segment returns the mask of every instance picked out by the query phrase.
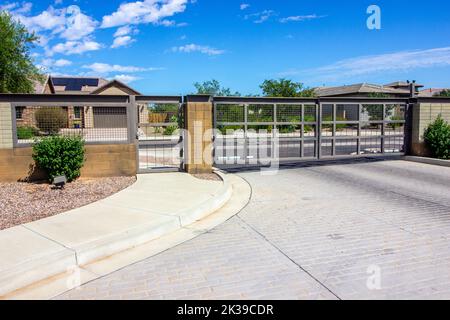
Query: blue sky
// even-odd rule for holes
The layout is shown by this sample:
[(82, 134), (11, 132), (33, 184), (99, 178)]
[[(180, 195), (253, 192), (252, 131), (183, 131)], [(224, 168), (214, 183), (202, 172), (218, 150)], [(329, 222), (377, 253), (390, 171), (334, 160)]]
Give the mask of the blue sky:
[[(308, 86), (337, 85), (365, 82), (382, 84), (398, 80), (414, 79), (432, 88), (450, 87), (450, 2), (442, 0), (415, 1), (397, 0), (374, 1), (356, 0), (311, 0), (141, 0), (97, 1), (91, 0), (7, 1), (1, 0), (0, 5), (41, 36), (41, 42), (33, 51), (34, 60), (48, 73), (64, 75), (94, 75), (123, 80), (145, 94), (186, 94), (194, 91), (193, 82), (216, 79), (225, 86), (245, 94), (260, 94), (259, 84), (265, 79), (284, 77), (303, 82)], [(381, 30), (369, 30), (366, 24), (369, 14), (365, 11), (373, 3), (381, 8)]]

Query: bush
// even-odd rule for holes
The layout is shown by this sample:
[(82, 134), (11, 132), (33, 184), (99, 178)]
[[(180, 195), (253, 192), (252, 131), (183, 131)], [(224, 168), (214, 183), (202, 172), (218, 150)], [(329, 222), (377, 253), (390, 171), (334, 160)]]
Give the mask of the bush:
[(432, 156), (441, 159), (450, 159), (450, 125), (442, 119), (440, 114), (437, 119), (426, 128), (424, 135), (424, 139), (426, 144), (430, 150), (432, 154)]
[(173, 125), (169, 126), (168, 126), (164, 129), (163, 134), (163, 135), (170, 136), (168, 135), (173, 135), (173, 133), (179, 128), (176, 126), (171, 126)]
[(17, 127), (17, 138), (20, 139), (30, 139), (38, 135), (38, 132), (36, 128), (29, 126), (19, 126), (21, 127)]
[(219, 126), (216, 128), (220, 131), (222, 135), (226, 135), (228, 130), (233, 133), (235, 132), (233, 131), (243, 130), (243, 127), (238, 125), (230, 125), (228, 126)]
[[(389, 123), (388, 126), (393, 129), (396, 130), (394, 129), (399, 128), (405, 125), (402, 123)], [(395, 121), (404, 120), (404, 118), (400, 116), (393, 116), (389, 119), (392, 121)]]
[(56, 107), (44, 107), (37, 110), (35, 114), (36, 123), (38, 128), (42, 131), (52, 135), (59, 133), (60, 129), (67, 126), (68, 120), (67, 113), (62, 108)]
[(292, 125), (281, 125), (283, 126), (279, 126), (278, 129), (280, 133), (285, 134), (292, 133), (296, 131), (296, 126)]
[(68, 181), (72, 181), (80, 176), (80, 169), (82, 168), (84, 161), (84, 141), (79, 137), (52, 136), (45, 138), (33, 146), (33, 157), (38, 167), (46, 171), (50, 179), (53, 180), (55, 176), (65, 175)]
[[(164, 130), (163, 135), (173, 135), (174, 132), (178, 129), (178, 125), (168, 125)], [(178, 118), (179, 117), (173, 116), (170, 118), (170, 122), (173, 123), (178, 123)]]

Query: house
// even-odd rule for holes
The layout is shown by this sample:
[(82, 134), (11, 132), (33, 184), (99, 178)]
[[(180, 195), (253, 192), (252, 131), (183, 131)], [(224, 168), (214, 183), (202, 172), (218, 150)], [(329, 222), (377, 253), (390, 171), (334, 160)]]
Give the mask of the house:
[[(35, 82), (35, 94), (72, 94), (95, 95), (141, 95), (141, 93), (127, 85), (117, 80), (108, 80), (97, 77), (54, 77), (49, 75), (43, 83)], [(67, 112), (67, 128), (121, 128), (127, 126), (126, 107), (97, 107), (93, 108), (88, 106), (66, 106), (61, 108)], [(32, 107), (23, 106), (21, 107), (16, 107), (16, 118), (18, 126), (36, 126), (36, 121), (34, 115), (36, 108)], [(138, 111), (139, 122), (148, 123), (148, 111), (146, 105), (138, 105)]]
[(376, 95), (385, 95), (389, 97), (411, 97), (412, 86), (414, 94), (418, 94), (419, 89), (424, 86), (417, 84), (408, 82), (399, 81), (383, 85), (364, 83), (349, 85), (330, 87), (319, 87), (314, 89), (317, 96), (320, 97), (368, 97)]
[(430, 89), (425, 89), (419, 92), (419, 97), (433, 97), (438, 96), (445, 90), (450, 91), (450, 89), (440, 88), (441, 89), (435, 88), (428, 88)]

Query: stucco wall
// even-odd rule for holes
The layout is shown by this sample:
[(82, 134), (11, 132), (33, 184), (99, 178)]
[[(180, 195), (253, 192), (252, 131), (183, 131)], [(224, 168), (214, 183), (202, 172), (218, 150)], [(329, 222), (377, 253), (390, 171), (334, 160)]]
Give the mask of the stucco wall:
[[(115, 176), (133, 176), (137, 174), (136, 148), (136, 144), (116, 144), (112, 145), (87, 145), (85, 148), (85, 163), (81, 171), (81, 178), (89, 178)], [(46, 179), (46, 175), (40, 170), (35, 167), (32, 157), (32, 147), (25, 147), (27, 148), (0, 149), (0, 182), (12, 182), (22, 180), (41, 180)]]

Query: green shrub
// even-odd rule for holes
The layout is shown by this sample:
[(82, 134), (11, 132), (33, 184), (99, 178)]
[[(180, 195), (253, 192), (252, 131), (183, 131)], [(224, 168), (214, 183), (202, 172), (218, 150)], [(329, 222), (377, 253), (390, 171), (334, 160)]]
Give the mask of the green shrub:
[(316, 121), (316, 117), (312, 115), (306, 115), (305, 113), (304, 118), (304, 122), (314, 122)]
[(61, 108), (57, 107), (43, 107), (38, 109), (35, 113), (36, 124), (38, 128), (42, 131), (52, 135), (59, 133), (60, 129), (66, 127), (68, 122), (67, 112)]
[(164, 129), (163, 134), (163, 135), (170, 136), (168, 135), (173, 135), (173, 133), (179, 128), (176, 126), (168, 126)]
[[(170, 125), (166, 127), (163, 132), (163, 135), (173, 135), (174, 132), (178, 129), (178, 125)], [(170, 118), (170, 122), (173, 123), (178, 123), (178, 117), (174, 115)]]
[(236, 125), (230, 125), (228, 126), (218, 126), (217, 128), (221, 133), (222, 135), (226, 135), (227, 133), (227, 131), (232, 131), (232, 132), (243, 129), (242, 126)]
[(50, 179), (53, 180), (55, 176), (64, 175), (67, 177), (68, 181), (72, 181), (80, 176), (80, 169), (82, 168), (84, 161), (84, 141), (79, 137), (50, 136), (33, 145), (33, 157), (38, 167), (46, 171)]
[(20, 139), (30, 139), (38, 135), (38, 131), (36, 128), (29, 126), (19, 126), (21, 127), (17, 127), (17, 138)]
[(430, 150), (432, 154), (432, 156), (441, 159), (450, 159), (450, 125), (442, 119), (440, 114), (437, 119), (432, 123), (428, 126), (424, 133), (424, 139), (426, 144)]
[[(388, 126), (393, 129), (396, 130), (394, 129), (399, 128), (405, 125), (402, 123), (389, 123)], [(389, 119), (392, 121), (397, 121), (404, 120), (404, 118), (400, 116), (393, 116)]]
[(283, 126), (279, 126), (278, 130), (280, 131), (278, 132), (285, 134), (292, 133), (296, 131), (296, 126), (292, 125), (281, 125)]
[(308, 133), (313, 131), (313, 127), (309, 125), (304, 125), (304, 133)]
[(249, 130), (253, 130), (257, 132), (255, 133), (260, 133), (260, 131), (264, 131), (264, 130), (268, 133), (272, 133), (273, 127), (272, 125), (248, 125), (247, 128)]

